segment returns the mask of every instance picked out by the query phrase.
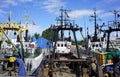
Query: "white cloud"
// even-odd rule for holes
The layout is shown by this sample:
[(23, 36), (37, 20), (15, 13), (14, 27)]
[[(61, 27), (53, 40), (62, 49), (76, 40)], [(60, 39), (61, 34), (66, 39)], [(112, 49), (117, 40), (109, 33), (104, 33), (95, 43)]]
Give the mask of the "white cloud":
[(0, 17), (7, 12), (4, 11), (4, 10), (0, 9)]
[(94, 5), (94, 7), (100, 8), (108, 10), (111, 8), (113, 9), (117, 7), (119, 7), (120, 0), (101, 0), (97, 1)]
[(17, 0), (6, 0), (6, 3), (10, 4), (14, 6), (18, 5), (19, 4), (15, 1)]
[(60, 1), (62, 0), (45, 0), (43, 3), (43, 8), (45, 9), (50, 13), (58, 14), (58, 12), (61, 7), (65, 7), (65, 4), (67, 3)]
[[(68, 13), (68, 14), (71, 18), (75, 18), (76, 19), (84, 16), (88, 16), (93, 15), (94, 11), (95, 10), (90, 10), (84, 9), (82, 10), (74, 10)], [(101, 13), (100, 9), (99, 11), (98, 9), (97, 13)]]
[(30, 25), (28, 26), (29, 34), (32, 35), (37, 32), (38, 33), (40, 33), (41, 34), (43, 30), (44, 29), (37, 25)]
[(4, 10), (0, 9), (0, 13), (1, 13), (5, 14), (6, 12)]
[(113, 13), (109, 12), (105, 13), (100, 14), (100, 17), (104, 17), (104, 18), (113, 16)]
[(18, 4), (19, 3), (15, 0), (1, 0), (0, 3), (0, 16), (4, 16), (5, 13), (6, 15), (6, 11), (3, 9), (8, 7), (11, 6), (17, 6)]
[[(36, 25), (28, 24), (28, 34), (30, 35), (34, 35), (35, 32), (36, 34), (36, 32), (41, 34), (44, 29), (42, 26), (42, 28), (38, 25)], [(21, 24), (21, 26), (25, 27), (25, 24)]]
[(104, 2), (108, 3), (115, 2), (119, 2), (119, 0), (110, 0), (108, 1), (106, 0), (101, 1)]
[(28, 2), (32, 2), (32, 0), (3, 0), (1, 1), (0, 2), (1, 2), (1, 6), (0, 7), (2, 8), (6, 8), (10, 6), (16, 6), (22, 3)]
[(17, 0), (20, 2), (32, 2), (34, 0)]
[(11, 6), (15, 6), (19, 5), (23, 3), (30, 2), (34, 1), (32, 0), (0, 0), (0, 16), (4, 16), (2, 15), (6, 13), (4, 10), (4, 8), (7, 8)]
[[(18, 5), (18, 2), (15, 0), (3, 0), (2, 3), (2, 7), (5, 6), (3, 7), (8, 7), (10, 5), (14, 6)], [(5, 4), (5, 5), (4, 6), (4, 4)]]

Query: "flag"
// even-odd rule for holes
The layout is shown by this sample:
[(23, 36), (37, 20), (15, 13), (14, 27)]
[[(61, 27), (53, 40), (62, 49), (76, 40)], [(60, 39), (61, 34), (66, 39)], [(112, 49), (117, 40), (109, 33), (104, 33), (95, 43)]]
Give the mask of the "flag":
[(36, 25), (34, 21), (32, 21), (32, 25)]

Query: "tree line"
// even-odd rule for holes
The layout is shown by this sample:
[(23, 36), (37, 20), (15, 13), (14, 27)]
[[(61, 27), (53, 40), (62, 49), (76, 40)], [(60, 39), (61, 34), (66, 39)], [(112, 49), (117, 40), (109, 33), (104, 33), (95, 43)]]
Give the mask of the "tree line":
[[(55, 40), (55, 38), (56, 32), (52, 31), (50, 30), (52, 29), (47, 28), (49, 29), (47, 29), (43, 31), (41, 37), (39, 33), (35, 33), (34, 35), (37, 40), (39, 38), (42, 37), (46, 39), (51, 41)], [(82, 40), (78, 40), (80, 41), (77, 41), (78, 45), (82, 45), (83, 47), (85, 44), (86, 43)], [(73, 46), (74, 44), (75, 46), (75, 41), (74, 40), (71, 41)]]

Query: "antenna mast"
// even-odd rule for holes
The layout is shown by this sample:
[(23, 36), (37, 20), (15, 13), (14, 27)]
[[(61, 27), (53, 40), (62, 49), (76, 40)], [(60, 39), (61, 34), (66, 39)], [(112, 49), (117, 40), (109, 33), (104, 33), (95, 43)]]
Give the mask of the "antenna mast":
[[(69, 18), (68, 13), (67, 15), (67, 11), (71, 11), (70, 10), (66, 10), (61, 8), (60, 11), (61, 11), (61, 15), (58, 17), (57, 22), (60, 22), (60, 26), (62, 29), (64, 25), (66, 28), (67, 20), (68, 22), (67, 18)], [(63, 30), (61, 30), (61, 39), (63, 42), (64, 37), (63, 39), (64, 35)]]
[(94, 18), (94, 28), (95, 26), (94, 30), (95, 28), (94, 37), (94, 41), (97, 41), (98, 37), (97, 39), (97, 22), (96, 18), (97, 20), (96, 9), (94, 7), (94, 15), (91, 15), (92, 18)]

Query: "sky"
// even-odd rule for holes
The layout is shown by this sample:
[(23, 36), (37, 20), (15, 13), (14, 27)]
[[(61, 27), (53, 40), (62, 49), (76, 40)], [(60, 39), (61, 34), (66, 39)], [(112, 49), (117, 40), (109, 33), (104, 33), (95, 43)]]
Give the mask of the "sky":
[[(94, 22), (92, 18), (90, 16), (94, 14), (94, 10), (92, 9), (96, 8), (97, 15), (98, 19), (97, 23), (100, 25), (102, 25), (103, 22), (108, 23), (108, 21), (114, 20), (114, 14), (111, 12), (110, 11), (116, 10), (120, 10), (120, 1), (118, 0), (0, 0), (0, 23), (9, 21), (8, 20), (8, 14), (11, 10), (11, 16), (12, 22), (21, 22), (23, 26), (25, 23), (25, 16), (28, 15), (29, 17), (29, 34), (31, 34), (31, 35), (37, 32), (41, 34), (45, 29), (49, 28), (51, 24), (56, 24), (56, 16), (57, 18), (60, 14), (60, 10), (61, 8), (69, 10), (68, 14), (71, 19), (75, 21), (75, 23), (79, 25), (79, 27), (82, 27), (83, 29), (83, 34), (85, 34), (85, 30), (87, 26), (89, 29), (89, 34), (93, 34), (94, 32)], [(32, 24), (34, 21), (35, 25)], [(81, 37), (78, 38), (81, 39)]]

